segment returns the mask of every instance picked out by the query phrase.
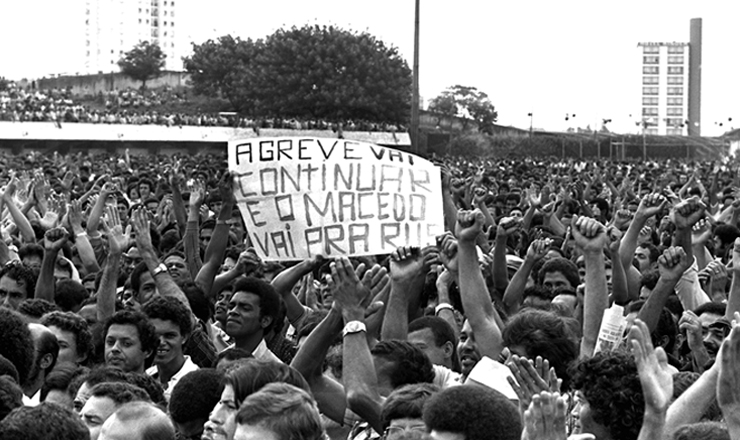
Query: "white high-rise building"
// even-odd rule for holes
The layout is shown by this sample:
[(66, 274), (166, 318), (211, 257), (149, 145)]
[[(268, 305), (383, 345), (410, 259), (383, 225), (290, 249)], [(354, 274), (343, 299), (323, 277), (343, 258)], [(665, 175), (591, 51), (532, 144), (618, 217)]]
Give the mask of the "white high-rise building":
[(688, 117), (689, 53), (689, 44), (681, 42), (646, 42), (637, 44), (640, 50), (642, 69), (641, 115), (646, 134), (657, 134), (680, 135), (687, 133), (686, 121)]
[(116, 72), (120, 70), (117, 63), (124, 53), (130, 50), (141, 41), (146, 40), (159, 45), (165, 55), (165, 70), (183, 71), (182, 57), (186, 55), (183, 51), (186, 45), (182, 33), (178, 27), (178, 8), (177, 4), (186, 0), (86, 0), (85, 17), (85, 73), (90, 74)]

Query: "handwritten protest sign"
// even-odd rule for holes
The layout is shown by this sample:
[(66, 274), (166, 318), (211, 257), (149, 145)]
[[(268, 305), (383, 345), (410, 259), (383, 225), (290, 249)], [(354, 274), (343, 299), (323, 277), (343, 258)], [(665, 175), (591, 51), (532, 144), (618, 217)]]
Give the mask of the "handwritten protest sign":
[(443, 212), (439, 169), (425, 159), (403, 152), (371, 144), (348, 140), (294, 137), (290, 138), (264, 138), (230, 141), (228, 148), (229, 169), (235, 174), (234, 192), (252, 242), (260, 257), (266, 260), (292, 260), (309, 258), (316, 255), (332, 257), (343, 255), (352, 256), (390, 253), (398, 246), (423, 246), (434, 243), (435, 237), (443, 232)]

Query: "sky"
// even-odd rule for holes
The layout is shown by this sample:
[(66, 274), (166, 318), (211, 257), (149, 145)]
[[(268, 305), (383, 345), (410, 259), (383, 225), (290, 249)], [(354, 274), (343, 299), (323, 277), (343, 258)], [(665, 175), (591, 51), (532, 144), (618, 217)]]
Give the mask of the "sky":
[[(458, 84), (475, 87), (487, 94), (499, 113), (498, 124), (554, 130), (565, 130), (571, 127), (600, 127), (602, 119), (611, 119), (610, 131), (636, 134), (639, 122), (641, 55), (636, 43), (643, 41), (688, 41), (690, 18), (703, 18), (702, 108), (702, 135), (715, 136), (740, 125), (740, 33), (735, 22), (740, 10), (740, 1), (628, 0), (607, 3), (582, 0), (527, 0), (515, 1), (461, 0), (453, 1), (421, 0), (420, 22), (420, 95), (427, 102), (448, 87)], [(227, 34), (248, 38), (262, 38), (283, 27), (332, 24), (343, 28), (371, 33), (391, 46), (395, 46), (411, 67), (413, 58), (414, 0), (378, 0), (361, 2), (350, 0), (208, 0), (178, 0), (181, 27), (194, 43)], [(77, 49), (83, 33), (81, 23), (85, 0), (27, 0), (6, 2), (0, 24), (0, 75), (15, 79), (73, 71), (84, 48)], [(33, 17), (33, 25), (19, 17)]]

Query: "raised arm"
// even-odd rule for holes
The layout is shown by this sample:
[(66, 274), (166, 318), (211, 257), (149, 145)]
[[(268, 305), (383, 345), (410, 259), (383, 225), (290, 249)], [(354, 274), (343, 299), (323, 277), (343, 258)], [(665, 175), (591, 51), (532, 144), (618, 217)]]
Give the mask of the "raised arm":
[(500, 329), (496, 322), (495, 311), (479, 265), (475, 244), (477, 237), (482, 231), (484, 217), (480, 210), (469, 211), (459, 210), (455, 229), (458, 243), (459, 282), (461, 297), (465, 315), (469, 322), (476, 339), (481, 355), (497, 359), (503, 348), (503, 342)]
[(191, 189), (189, 203), (189, 210), (186, 229), (183, 239), (184, 248), (188, 267), (191, 276), (195, 279), (202, 266), (202, 263), (200, 255), (199, 238), (200, 209), (205, 197), (205, 188), (202, 182), (196, 180)]
[(637, 440), (656, 440), (662, 437), (667, 411), (673, 395), (673, 378), (666, 354), (662, 347), (654, 348), (648, 328), (643, 322), (637, 319), (630, 330), (629, 338), (633, 355), (636, 363), (645, 403), (643, 423)]
[(380, 267), (376, 265), (370, 270), (366, 271), (363, 263), (355, 270), (348, 258), (342, 257), (331, 264), (331, 287), (335, 302), (339, 304), (345, 326), (343, 342), (343, 381), (345, 386), (346, 398), (350, 409), (364, 419), (378, 432), (382, 432), (382, 424), (380, 413), (383, 400), (378, 391), (378, 380), (366, 335), (365, 322), (365, 309), (371, 298), (369, 284), (374, 272), (379, 273)]
[(159, 294), (164, 297), (172, 297), (178, 300), (192, 313), (192, 311), (188, 300), (184, 293), (171, 277), (166, 267), (159, 261), (158, 256), (151, 242), (150, 223), (146, 208), (138, 208), (132, 212), (131, 222), (136, 235), (136, 245), (141, 255), (143, 261), (154, 279)]
[(729, 336), (722, 345), (720, 359), (718, 359), (719, 366), (719, 370), (716, 394), (719, 405), (724, 417), (731, 439), (736, 440), (740, 440), (740, 329), (736, 324), (731, 331)]
[(732, 280), (726, 308), (725, 319), (732, 321), (736, 312), (740, 312), (740, 238), (736, 238), (733, 246), (732, 261), (732, 267), (730, 270), (732, 273)]
[(408, 335), (409, 312), (419, 308), (419, 300), (424, 283), (424, 260), (420, 249), (411, 247), (399, 247), (391, 254), (390, 273), (390, 294), (381, 331), (381, 340), (393, 339), (406, 340)]
[(203, 290), (208, 298), (216, 295), (212, 288), (215, 277), (222, 263), (229, 239), (229, 231), (233, 208), (236, 203), (232, 186), (232, 176), (230, 172), (225, 172), (219, 183), (219, 191), (223, 202), (211, 239), (208, 244), (205, 253), (205, 262), (198, 272), (195, 281)]
[(82, 226), (82, 215), (80, 201), (71, 201), (68, 211), (68, 218), (72, 234), (75, 236), (75, 245), (78, 251), (80, 259), (87, 273), (97, 273), (100, 269), (94, 250), (87, 235), (86, 231)]
[(8, 211), (20, 234), (24, 242), (29, 243), (35, 242), (35, 235), (28, 219), (24, 213), (17, 207), (13, 198), (17, 188), (17, 179), (13, 177), (7, 187), (2, 197), (4, 204), (8, 209)]
[(124, 233), (121, 223), (118, 211), (115, 207), (107, 207), (107, 217), (102, 219), (103, 227), (108, 237), (109, 249), (107, 257), (103, 265), (103, 270), (96, 298), (98, 322), (103, 322), (115, 313), (115, 306), (117, 283), (120, 270), (120, 263), (123, 253), (129, 248), (131, 241), (129, 235)]
[(514, 275), (506, 289), (503, 299), (504, 308), (509, 315), (516, 313), (519, 309), (523, 301), (523, 294), (529, 277), (535, 264), (545, 256), (551, 244), (551, 239), (537, 239), (531, 243), (529, 247), (523, 263)]
[(98, 230), (101, 218), (104, 212), (104, 211), (108, 197), (115, 192), (116, 188), (112, 182), (108, 182), (103, 185), (99, 196), (95, 202), (88, 218), (86, 227), (88, 234), (92, 237), (99, 237), (100, 234)]
[(594, 219), (583, 217), (574, 217), (572, 231), (576, 244), (584, 254), (586, 274), (585, 281), (583, 336), (581, 341), (580, 356), (587, 358), (592, 356), (595, 348), (603, 314), (608, 305), (608, 295), (605, 272), (604, 247), (607, 240), (605, 226)]
[(54, 303), (55, 289), (54, 271), (58, 254), (61, 249), (68, 239), (67, 231), (63, 228), (54, 228), (47, 231), (44, 236), (44, 247), (45, 251), (40, 271), (35, 290), (35, 298), (45, 300)]
[(521, 228), (521, 221), (512, 217), (503, 217), (500, 221), (497, 227), (496, 232), (495, 244), (493, 252), (493, 285), (499, 292), (508, 290), (508, 286), (512, 280), (508, 279), (507, 263), (506, 261), (508, 237)]
[(309, 260), (305, 260), (281, 272), (272, 280), (271, 284), (283, 299), (286, 307), (286, 316), (291, 323), (295, 323), (302, 317), (305, 312), (303, 306), (297, 297), (292, 292), (294, 286), (305, 276), (321, 265), (324, 257), (316, 256)]
[(660, 276), (655, 287), (638, 314), (638, 318), (644, 322), (650, 332), (654, 332), (657, 327), (661, 312), (669, 296), (674, 292), (674, 288), (683, 273), (689, 265), (684, 250), (679, 247), (670, 247), (664, 251), (658, 259), (659, 272)]

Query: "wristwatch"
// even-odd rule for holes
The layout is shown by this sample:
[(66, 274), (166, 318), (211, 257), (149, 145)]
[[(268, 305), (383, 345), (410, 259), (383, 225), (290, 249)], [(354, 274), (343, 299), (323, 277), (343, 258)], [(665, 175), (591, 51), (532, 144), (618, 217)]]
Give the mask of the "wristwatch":
[(342, 333), (343, 337), (345, 337), (349, 334), (357, 333), (362, 332), (366, 332), (366, 326), (364, 322), (358, 321), (349, 321), (345, 326)]
[(152, 274), (153, 279), (154, 278), (158, 275), (160, 274), (168, 271), (167, 267), (164, 263), (160, 263), (154, 270)]
[(436, 316), (443, 310), (449, 310), (454, 313), (454, 307), (451, 305), (447, 303), (441, 303), (435, 307), (435, 316)]

